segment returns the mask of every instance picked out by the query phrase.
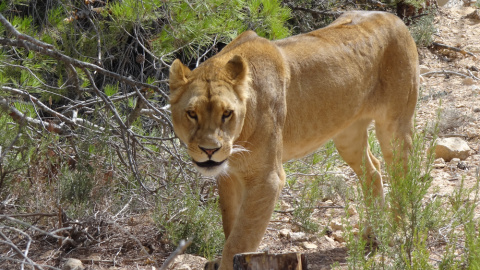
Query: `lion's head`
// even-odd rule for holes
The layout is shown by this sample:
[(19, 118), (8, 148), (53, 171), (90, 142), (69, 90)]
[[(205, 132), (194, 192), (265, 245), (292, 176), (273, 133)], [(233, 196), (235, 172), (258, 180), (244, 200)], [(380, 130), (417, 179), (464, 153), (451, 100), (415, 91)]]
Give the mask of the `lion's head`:
[(245, 117), (249, 83), (249, 76), (248, 65), (242, 57), (234, 56), (230, 58), (215, 57), (207, 61), (193, 71), (181, 63), (178, 59), (174, 61), (170, 69), (169, 83), (170, 87), (170, 99), (173, 125), (175, 133), (187, 146), (187, 150), (198, 170), (204, 175), (213, 176), (220, 174), (227, 168), (228, 160), (231, 154), (238, 150), (234, 145), (234, 141), (238, 138), (241, 133)]

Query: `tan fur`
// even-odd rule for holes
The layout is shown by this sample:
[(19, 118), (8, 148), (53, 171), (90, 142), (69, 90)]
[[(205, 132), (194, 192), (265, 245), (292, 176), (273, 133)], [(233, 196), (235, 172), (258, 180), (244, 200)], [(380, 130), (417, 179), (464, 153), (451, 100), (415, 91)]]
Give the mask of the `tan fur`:
[(419, 78), (416, 46), (403, 22), (394, 15), (380, 12), (348, 12), (323, 29), (277, 41), (268, 41), (249, 31), (240, 35), (218, 54), (191, 71), (177, 60), (173, 63), (170, 72), (171, 106), (173, 123), (176, 134), (187, 146), (192, 159), (205, 167), (198, 167), (201, 173), (217, 177), (226, 243), (224, 247), (220, 269), (231, 269), (234, 254), (256, 250), (266, 229), (277, 198), (284, 184), (285, 178), (282, 163), (288, 160), (302, 157), (319, 148), (332, 137), (341, 156), (359, 176), (365, 175), (365, 194), (374, 193), (374, 203), (384, 205), (383, 188), (379, 162), (370, 152), (367, 141), (367, 128), (374, 119), (378, 138), (387, 164), (392, 164), (394, 150), (400, 151), (405, 166), (411, 144), (412, 120), (416, 104)]

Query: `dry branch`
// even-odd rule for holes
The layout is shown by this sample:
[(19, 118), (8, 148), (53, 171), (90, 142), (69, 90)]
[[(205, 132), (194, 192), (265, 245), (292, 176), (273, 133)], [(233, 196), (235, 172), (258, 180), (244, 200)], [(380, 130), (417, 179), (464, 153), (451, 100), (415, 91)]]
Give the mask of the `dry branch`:
[(472, 53), (459, 48), (454, 47), (446, 45), (441, 43), (433, 42), (432, 45), (438, 47), (451, 50), (457, 52), (458, 52), (464, 55), (467, 54), (476, 58), (476, 57), (477, 56)]
[(188, 247), (192, 242), (192, 240), (190, 239), (186, 241), (185, 240), (181, 240), (178, 247), (177, 248), (165, 261), (162, 265), (159, 270), (164, 270), (168, 269), (168, 266), (172, 263), (175, 258), (183, 253)]
[(476, 80), (480, 80), (480, 78), (476, 77), (469, 69), (468, 72), (472, 78), (474, 78)]
[(461, 76), (466, 78), (471, 77), (471, 76), (461, 73), (453, 71), (443, 70), (441, 71), (435, 71), (427, 72), (419, 75), (424, 76), (429, 76), (437, 74), (450, 75), (454, 75)]
[[(15, 218), (18, 217), (55, 217), (59, 215), (56, 213), (27, 213), (25, 214), (10, 214), (5, 216), (7, 216)], [(1, 220), (4, 218), (0, 217), (0, 221)]]
[[(27, 228), (22, 230), (11, 226), (5, 225), (0, 225), (0, 239), (1, 237), (0, 243), (8, 245), (15, 253), (24, 260), (19, 260), (14, 258), (10, 258), (6, 256), (1, 258), (3, 259), (16, 262), (21, 264), (21, 269), (24, 269), (24, 265), (31, 265), (35, 269), (42, 269), (46, 268), (59, 269), (57, 268), (45, 265), (41, 265), (36, 263), (28, 257), (29, 250), (32, 239), (30, 235), (25, 231), (30, 230), (36, 231), (44, 235), (47, 235), (56, 239), (62, 240), (66, 239), (58, 234), (63, 231), (67, 231), (72, 229), (72, 227), (61, 228), (50, 232), (41, 229), (33, 225), (15, 218), (14, 217), (20, 216), (24, 217), (33, 215), (35, 214), (24, 214), (22, 215), (0, 215), (0, 220), (7, 220), (25, 227)], [(10, 238), (10, 237), (3, 233), (4, 229), (20, 235), (25, 239), (27, 239), (27, 243), (25, 248), (19, 248)], [(36, 213), (35, 215), (48, 216), (56, 216), (56, 214), (40, 214)]]
[(66, 127), (65, 125), (58, 125), (50, 122), (46, 122), (41, 120), (32, 118), (27, 116), (13, 107), (9, 105), (8, 101), (0, 96), (0, 109), (8, 113), (14, 121), (20, 124), (26, 122), (39, 128), (43, 128), (51, 132), (54, 132), (60, 135), (71, 135), (70, 131)]
[[(2, 86), (0, 89), (11, 92), (11, 93), (16, 94), (23, 96), (27, 98), (33, 103), (40, 107), (43, 110), (51, 114), (56, 117), (57, 117), (62, 121), (73, 126), (83, 126), (76, 122), (79, 122), (85, 125), (84, 128), (94, 128), (94, 129), (103, 131), (104, 129), (86, 120), (78, 118), (72, 119), (71, 119), (56, 111), (51, 109), (34, 96), (30, 95), (27, 91), (6, 86)], [(58, 126), (61, 126), (65, 123), (62, 123)]]

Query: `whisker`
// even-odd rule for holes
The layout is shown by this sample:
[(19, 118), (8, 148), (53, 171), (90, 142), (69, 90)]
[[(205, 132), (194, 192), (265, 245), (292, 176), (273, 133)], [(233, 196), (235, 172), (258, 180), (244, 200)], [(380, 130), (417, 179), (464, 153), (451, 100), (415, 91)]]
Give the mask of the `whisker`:
[(251, 151), (242, 146), (238, 145), (233, 145), (232, 148), (231, 152), (232, 154), (244, 152), (249, 152)]

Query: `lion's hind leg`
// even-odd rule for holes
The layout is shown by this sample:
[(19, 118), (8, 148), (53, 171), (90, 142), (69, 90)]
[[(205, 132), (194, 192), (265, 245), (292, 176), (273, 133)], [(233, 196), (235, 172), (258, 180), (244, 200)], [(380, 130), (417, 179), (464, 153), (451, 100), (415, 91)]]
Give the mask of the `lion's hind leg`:
[(404, 117), (396, 117), (391, 119), (396, 119), (395, 121), (383, 120), (376, 120), (375, 125), (376, 135), (380, 145), (386, 164), (389, 169), (395, 169), (390, 166), (397, 166), (403, 169), (403, 173), (408, 172), (408, 160), (411, 148), (412, 148), (413, 119), (413, 111), (411, 114)]
[(372, 207), (377, 204), (383, 207), (384, 203), (383, 184), (380, 169), (380, 163), (377, 158), (374, 157), (369, 148), (368, 143), (368, 133), (367, 129), (372, 119), (359, 119), (334, 137), (333, 141), (340, 155), (343, 159), (355, 172), (361, 181), (363, 192), (367, 203)]

